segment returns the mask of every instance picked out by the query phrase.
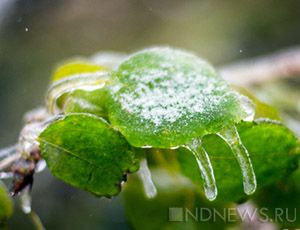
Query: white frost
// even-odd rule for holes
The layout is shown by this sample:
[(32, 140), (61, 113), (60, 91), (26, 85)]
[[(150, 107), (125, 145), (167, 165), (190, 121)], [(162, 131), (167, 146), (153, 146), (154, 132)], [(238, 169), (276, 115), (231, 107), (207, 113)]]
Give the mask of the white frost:
[(183, 117), (189, 118), (192, 115), (199, 113), (209, 114), (209, 111), (217, 109), (217, 107), (221, 100), (226, 100), (227, 94), (232, 92), (229, 90), (225, 90), (229, 87), (224, 83), (220, 83), (221, 79), (214, 77), (209, 77), (204, 73), (193, 71), (183, 71), (180, 69), (176, 70), (172, 65), (168, 66), (164, 65), (161, 69), (143, 69), (139, 72), (135, 72), (129, 76), (130, 81), (136, 82), (134, 90), (125, 90), (120, 93), (119, 91), (123, 88), (118, 85), (112, 88), (113, 93), (118, 94), (118, 99), (124, 110), (134, 114), (138, 114), (144, 119), (153, 123), (158, 126), (165, 122), (172, 123)]

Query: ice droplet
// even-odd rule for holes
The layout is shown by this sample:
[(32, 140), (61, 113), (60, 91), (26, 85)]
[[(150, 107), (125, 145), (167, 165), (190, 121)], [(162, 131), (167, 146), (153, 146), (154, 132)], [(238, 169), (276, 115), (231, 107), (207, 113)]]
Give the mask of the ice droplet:
[(241, 95), (239, 97), (241, 105), (246, 114), (245, 118), (242, 120), (247, 121), (252, 121), (254, 120), (255, 112), (255, 106), (251, 100), (248, 97)]
[(25, 214), (29, 214), (31, 211), (31, 199), (30, 188), (28, 185), (22, 192), (20, 196), (20, 201), (22, 210)]
[(41, 230), (45, 230), (45, 228), (42, 223), (39, 217), (32, 208), (31, 205), (31, 199), (30, 186), (27, 186), (22, 192), (20, 196), (20, 202), (21, 208), (24, 213), (29, 215), (35, 228), (33, 229)]
[(152, 180), (151, 173), (149, 169), (147, 164), (147, 160), (145, 159), (141, 161), (140, 168), (138, 172), (139, 177), (140, 177), (143, 184), (144, 190), (147, 197), (148, 198), (154, 198), (157, 194), (157, 190)]
[(255, 192), (256, 188), (256, 178), (250, 158), (247, 150), (243, 144), (239, 136), (236, 126), (233, 126), (233, 127), (226, 130), (220, 133), (219, 134), (220, 137), (228, 144), (237, 160), (240, 166), (243, 177), (243, 182), (244, 190), (247, 195), (253, 194)]
[(206, 151), (203, 147), (200, 139), (194, 139), (192, 142), (184, 146), (186, 148), (191, 151), (194, 155), (197, 161), (201, 174), (202, 177), (204, 181), (204, 186), (205, 196), (206, 196), (208, 200), (213, 201), (217, 196), (217, 188), (213, 169), (208, 155)]
[(41, 159), (37, 164), (35, 169), (35, 173), (38, 173), (43, 171), (46, 167), (46, 161), (43, 159)]

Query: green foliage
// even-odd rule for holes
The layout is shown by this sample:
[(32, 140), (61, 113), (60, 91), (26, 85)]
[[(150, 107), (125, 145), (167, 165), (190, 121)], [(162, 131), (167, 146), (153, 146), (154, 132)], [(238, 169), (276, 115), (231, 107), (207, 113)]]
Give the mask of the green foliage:
[(75, 74), (94, 73), (92, 72), (102, 71), (106, 70), (106, 68), (101, 66), (90, 63), (89, 62), (88, 60), (83, 60), (79, 59), (77, 60), (71, 60), (66, 62), (57, 68), (54, 72), (52, 76), (52, 81), (57, 81)]
[[(220, 209), (245, 201), (248, 197), (244, 194), (246, 184), (252, 183), (247, 195), (257, 190), (253, 196), (259, 204), (273, 205), (267, 199), (262, 202), (260, 194), (265, 194), (269, 187), (273, 189), (275, 185), (296, 170), (299, 153), (299, 143), (293, 133), (280, 123), (277, 110), (261, 102), (245, 90), (238, 89), (239, 93), (222, 80), (211, 66), (194, 55), (169, 48), (152, 48), (131, 55), (112, 71), (103, 67), (96, 68), (93, 63), (72, 63), (60, 68), (54, 76), (54, 81), (50, 89), (49, 97), (59, 108), (64, 113), (47, 126), (38, 138), (43, 157), (53, 175), (78, 188), (86, 190), (98, 196), (112, 197), (121, 191), (121, 183), (126, 180), (126, 174), (136, 172), (142, 157), (148, 159), (153, 177), (158, 193), (155, 198), (149, 199), (144, 196), (142, 186), (136, 175), (131, 175), (125, 191), (125, 205), (128, 217), (132, 225), (136, 228), (157, 229), (183, 229), (213, 228), (218, 229), (228, 227), (224, 220), (211, 223), (201, 223), (194, 221), (176, 224), (166, 221), (167, 208), (174, 206), (193, 208), (198, 207), (208, 207)], [(199, 140), (196, 146), (202, 149), (196, 155), (190, 147), (194, 140)], [(231, 132), (228, 139), (223, 137), (227, 130), (235, 130), (235, 125), (238, 132)], [(213, 200), (219, 194), (215, 202), (208, 202), (204, 197), (203, 186), (208, 199)], [(255, 121), (242, 121), (254, 115)], [(253, 102), (257, 108), (252, 115)], [(207, 191), (215, 192), (211, 197)], [(230, 137), (235, 138), (234, 145)], [(102, 71), (103, 75), (94, 74)], [(101, 87), (94, 89), (98, 83)], [(239, 147), (238, 151), (231, 146)]]
[(91, 91), (78, 90), (68, 93), (68, 95), (63, 98), (62, 109), (66, 114), (71, 113), (87, 113), (99, 116), (105, 118), (107, 118), (107, 112), (105, 106), (104, 106), (106, 101), (105, 98), (105, 92), (101, 89), (97, 90)]
[(96, 195), (109, 197), (120, 193), (120, 185), (127, 173), (136, 171), (138, 167), (136, 156), (131, 147), (121, 135), (113, 129), (110, 126), (105, 120), (88, 114), (71, 114), (60, 118), (48, 126), (46, 130), (40, 135), (39, 140), (42, 153), (52, 174), (66, 182), (76, 187), (87, 190)]
[(133, 55), (123, 62), (116, 71), (112, 73), (113, 78), (112, 83), (108, 88), (110, 96), (108, 104), (109, 121), (124, 135), (131, 145), (138, 147), (145, 146), (150, 146), (158, 148), (167, 148), (185, 144), (193, 138), (202, 136), (209, 133), (215, 133), (224, 127), (231, 125), (239, 121), (246, 116), (245, 112), (242, 107), (238, 93), (234, 91), (219, 77), (215, 71), (209, 64), (195, 56), (185, 52), (168, 48), (154, 48), (144, 50)]
[[(258, 190), (264, 186), (275, 182), (286, 177), (297, 168), (297, 159), (298, 155), (294, 152), (298, 145), (296, 137), (287, 128), (282, 125), (265, 121), (258, 122), (243, 122), (238, 125), (238, 130), (241, 138), (245, 146), (251, 154), (251, 158), (257, 181)], [(214, 170), (219, 193), (216, 202), (238, 202), (243, 201), (246, 197), (243, 191), (242, 178), (237, 162), (227, 144), (217, 135), (206, 135), (203, 140), (203, 145), (209, 153)], [(183, 148), (174, 151), (177, 157), (182, 173), (191, 179), (195, 185), (199, 187), (199, 181), (202, 181), (200, 173), (197, 169), (197, 165), (192, 154)]]
[[(288, 228), (292, 229), (300, 226), (299, 212), (300, 202), (299, 196), (300, 192), (300, 168), (287, 178), (284, 178), (280, 181), (264, 187), (254, 198), (254, 200), (258, 206), (264, 208), (267, 212), (269, 218), (273, 220), (277, 223), (283, 228)], [(283, 213), (280, 211), (283, 210)]]
[(1, 222), (4, 221), (9, 218), (12, 214), (13, 210), (13, 206), (12, 201), (9, 195), (8, 194), (7, 190), (4, 184), (0, 181), (0, 228), (1, 226)]
[[(135, 175), (130, 176), (128, 183), (125, 188), (124, 193), (124, 201), (126, 214), (127, 218), (134, 229), (143, 229), (147, 230), (158, 229), (184, 229), (188, 230), (205, 229), (224, 229), (227, 227), (235, 225), (239, 223), (236, 212), (233, 216), (232, 220), (227, 223), (217, 216), (213, 220), (213, 216), (209, 217), (213, 210), (222, 214), (226, 208), (230, 208), (234, 206), (226, 205), (218, 205), (210, 202), (200, 194), (192, 183), (180, 174), (165, 170), (160, 168), (155, 167), (151, 168), (152, 174), (152, 178), (157, 188), (158, 192), (157, 196), (151, 199), (147, 198), (144, 194), (142, 183)], [(182, 215), (181, 217), (180, 213), (176, 220), (176, 216), (172, 216), (171, 211), (172, 208), (179, 208)], [(160, 157), (163, 157), (163, 153), (156, 153)]]

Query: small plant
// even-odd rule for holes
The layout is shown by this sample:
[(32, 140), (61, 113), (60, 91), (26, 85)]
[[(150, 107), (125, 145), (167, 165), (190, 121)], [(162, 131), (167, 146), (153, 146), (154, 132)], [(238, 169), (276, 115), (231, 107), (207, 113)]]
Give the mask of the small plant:
[[(39, 164), (45, 160), (48, 168), (54, 176), (75, 187), (88, 191), (97, 196), (113, 197), (119, 194), (123, 183), (127, 181), (127, 175), (131, 173), (125, 193), (125, 203), (130, 204), (133, 196), (139, 189), (139, 182), (135, 179), (135, 175), (139, 176), (144, 191), (148, 199), (138, 201), (146, 205), (160, 196), (161, 182), (152, 181), (151, 171), (156, 176), (177, 178), (178, 183), (169, 185), (182, 188), (181, 185), (188, 183), (191, 190), (213, 202), (209, 204), (225, 206), (255, 197), (265, 187), (276, 183), (296, 170), (299, 152), (299, 143), (294, 134), (281, 124), (276, 110), (260, 102), (248, 93), (242, 94), (243, 90), (235, 90), (226, 83), (209, 64), (196, 56), (184, 51), (163, 47), (142, 50), (127, 57), (85, 60), (77, 59), (65, 63), (54, 72), (51, 84), (47, 94), (47, 109), (40, 109), (30, 113), (15, 150), (21, 157), (11, 168), (14, 178), (11, 194), (16, 195), (32, 183), (32, 178)], [(135, 228), (141, 227), (130, 213), (129, 218)], [(127, 212), (135, 213), (128, 205)]]

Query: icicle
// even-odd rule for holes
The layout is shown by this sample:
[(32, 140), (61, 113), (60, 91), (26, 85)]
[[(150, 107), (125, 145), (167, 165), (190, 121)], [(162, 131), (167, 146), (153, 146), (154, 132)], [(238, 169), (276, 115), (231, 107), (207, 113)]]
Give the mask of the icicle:
[(217, 188), (213, 170), (209, 157), (206, 151), (203, 147), (200, 139), (194, 139), (190, 144), (183, 146), (186, 148), (191, 151), (194, 155), (197, 161), (202, 177), (204, 181), (204, 189), (206, 197), (211, 201), (213, 201), (217, 196)]
[(80, 74), (76, 75), (59, 80), (52, 85), (51, 86), (48, 91), (47, 95), (47, 99), (48, 111), (53, 114), (59, 112), (59, 110), (57, 107), (56, 102), (59, 97), (64, 94), (79, 89), (90, 91), (98, 89), (103, 88), (108, 80), (108, 78), (107, 73), (103, 72), (94, 72), (96, 73)]
[(43, 171), (46, 167), (46, 161), (43, 159), (41, 159), (37, 164), (35, 169), (35, 173), (38, 173)]
[(249, 195), (255, 192), (256, 188), (256, 178), (252, 165), (249, 155), (247, 150), (241, 141), (237, 130), (235, 126), (234, 127), (227, 130), (219, 134), (219, 135), (230, 147), (240, 166), (242, 172), (243, 178), (243, 184), (245, 193)]
[(22, 192), (20, 196), (20, 202), (21, 208), (24, 213), (29, 215), (35, 227), (35, 229), (40, 230), (45, 230), (45, 228), (42, 223), (38, 215), (32, 210), (31, 205), (31, 201), (30, 186), (27, 186)]
[(31, 208), (31, 201), (30, 186), (27, 186), (22, 192), (20, 196), (20, 200), (22, 211), (26, 214), (27, 214), (31, 213), (32, 209)]
[(138, 172), (139, 177), (140, 177), (143, 184), (144, 189), (145, 193), (148, 198), (154, 198), (157, 194), (157, 190), (153, 182), (151, 177), (151, 173), (149, 169), (147, 164), (147, 160), (145, 159), (141, 161), (140, 168)]

